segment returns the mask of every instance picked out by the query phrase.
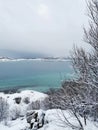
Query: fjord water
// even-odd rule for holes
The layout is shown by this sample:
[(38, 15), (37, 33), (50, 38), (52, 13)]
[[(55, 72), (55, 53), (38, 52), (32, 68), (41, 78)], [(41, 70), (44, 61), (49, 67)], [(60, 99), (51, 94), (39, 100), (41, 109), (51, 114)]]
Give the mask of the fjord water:
[(30, 60), (21, 60), (19, 61), (12, 61), (0, 62), (0, 90), (20, 89), (31, 89), (39, 91), (46, 91), (50, 88), (57, 88), (61, 86), (62, 81), (66, 79), (70, 79), (73, 73), (73, 70), (70, 61), (54, 61)]

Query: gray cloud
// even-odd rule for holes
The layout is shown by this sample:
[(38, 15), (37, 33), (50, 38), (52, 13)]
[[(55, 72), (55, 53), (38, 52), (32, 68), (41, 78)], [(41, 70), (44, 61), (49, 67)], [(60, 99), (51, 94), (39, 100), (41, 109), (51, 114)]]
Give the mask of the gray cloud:
[(53, 55), (56, 56), (61, 56), (68, 55), (69, 51), (72, 47), (74, 42), (76, 43), (80, 46), (84, 46), (84, 44), (82, 40), (83, 32), (83, 28), (82, 30), (83, 25), (87, 26), (87, 24), (86, 7), (85, 0), (13, 0), (0, 0), (0, 49), (10, 49), (22, 51), (32, 52), (36, 52)]

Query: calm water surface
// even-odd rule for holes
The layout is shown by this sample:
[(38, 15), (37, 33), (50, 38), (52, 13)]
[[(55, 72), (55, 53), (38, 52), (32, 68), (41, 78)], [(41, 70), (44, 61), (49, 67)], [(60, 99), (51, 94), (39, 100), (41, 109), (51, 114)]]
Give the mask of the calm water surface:
[(57, 88), (61, 86), (62, 81), (66, 79), (70, 79), (71, 78), (73, 74), (73, 70), (70, 61), (46, 61), (28, 60), (23, 60), (19, 61), (12, 61), (0, 62), (0, 90), (17, 89), (31, 89), (39, 91), (46, 91), (50, 88)]

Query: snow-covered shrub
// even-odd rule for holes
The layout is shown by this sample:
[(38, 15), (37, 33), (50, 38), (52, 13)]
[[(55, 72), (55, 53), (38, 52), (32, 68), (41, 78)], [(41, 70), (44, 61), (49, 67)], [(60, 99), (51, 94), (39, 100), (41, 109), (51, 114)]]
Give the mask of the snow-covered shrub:
[(92, 106), (89, 112), (89, 114), (92, 118), (93, 116), (94, 121), (98, 121), (98, 104), (97, 104), (93, 106)]
[(60, 104), (61, 102), (59, 96), (62, 97), (62, 90), (60, 89), (54, 90), (56, 89), (51, 89), (47, 92), (48, 96), (49, 97), (45, 98), (44, 102), (43, 100), (44, 109), (48, 110), (46, 109), (51, 109), (60, 108), (61, 105)]
[(8, 118), (9, 112), (9, 106), (7, 102), (4, 98), (0, 97), (0, 121), (6, 120)]
[[(72, 127), (73, 128), (81, 128), (81, 130), (83, 130), (83, 125), (80, 119), (80, 116), (78, 111), (79, 111), (80, 108), (81, 110), (81, 106), (82, 100), (84, 96), (83, 91), (84, 93), (84, 88), (83, 90), (82, 85), (77, 83), (73, 81), (66, 81), (61, 85), (63, 86), (59, 89), (53, 91), (49, 91), (48, 94), (48, 98), (47, 98), (45, 102), (44, 100), (44, 106), (46, 106), (46, 109), (54, 109), (52, 108), (60, 109), (62, 112), (62, 116), (64, 117), (65, 121), (63, 123), (66, 127), (66, 124)], [(79, 125), (80, 126), (76, 126), (72, 124), (71, 123), (64, 114), (62, 110), (69, 110), (71, 115), (76, 119)], [(82, 112), (83, 113), (82, 116), (85, 119), (86, 119), (84, 115), (84, 108)], [(85, 124), (86, 124), (86, 120), (85, 120)]]
[(16, 106), (13, 107), (10, 111), (10, 116), (11, 120), (15, 120), (21, 116), (21, 111), (20, 107), (16, 105)]
[(30, 98), (29, 97), (25, 97), (23, 100), (23, 101), (25, 104), (29, 104), (30, 102)]
[(50, 98), (48, 97), (46, 98), (44, 98), (46, 99), (42, 101), (42, 109), (45, 110), (52, 109), (52, 108), (51, 104), (52, 106)]
[(28, 106), (27, 110), (39, 110), (41, 106), (41, 101), (37, 100), (38, 101), (31, 102)]

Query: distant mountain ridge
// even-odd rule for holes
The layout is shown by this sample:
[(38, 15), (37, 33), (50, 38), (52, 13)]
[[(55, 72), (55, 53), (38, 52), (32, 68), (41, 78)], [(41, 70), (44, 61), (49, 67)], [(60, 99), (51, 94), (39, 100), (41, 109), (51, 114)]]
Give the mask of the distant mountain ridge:
[(0, 50), (0, 59), (10, 59), (8, 60), (17, 59), (35, 59), (40, 58), (46, 60), (58, 60), (59, 59), (64, 60), (71, 59), (68, 57), (60, 57), (48, 56), (44, 54), (35, 52), (27, 52), (12, 50), (2, 50), (4, 49)]
[(41, 58), (45, 57), (45, 55), (41, 53), (33, 52), (27, 52), (12, 50), (2, 50), (4, 49), (0, 50), (0, 56), (1, 58), (5, 58), (9, 59), (10, 58), (19, 59), (23, 58), (24, 59), (37, 58)]

